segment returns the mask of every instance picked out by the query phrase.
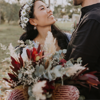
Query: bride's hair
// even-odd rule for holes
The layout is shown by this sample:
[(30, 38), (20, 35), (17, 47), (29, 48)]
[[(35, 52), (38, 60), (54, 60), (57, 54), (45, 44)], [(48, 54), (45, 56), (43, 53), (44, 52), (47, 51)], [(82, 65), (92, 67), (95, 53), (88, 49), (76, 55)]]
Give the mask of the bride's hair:
[[(51, 31), (54, 37), (57, 39), (59, 47), (62, 49), (67, 49), (67, 47), (69, 40), (68, 41), (67, 35), (62, 32), (60, 32), (62, 31), (58, 29), (55, 25), (51, 25)], [(38, 31), (36, 30), (34, 30), (34, 26), (32, 25), (28, 22), (26, 28), (26, 32), (25, 33), (21, 35), (20, 40), (26, 41), (27, 39), (32, 40), (37, 37), (38, 33)], [(35, 18), (34, 12), (34, 8), (35, 4), (31, 7), (31, 12), (29, 14), (30, 18)], [(21, 9), (19, 12), (19, 17), (21, 17)], [(38, 1), (43, 1), (41, 0), (35, 0)], [(24, 7), (23, 5), (22, 9)]]

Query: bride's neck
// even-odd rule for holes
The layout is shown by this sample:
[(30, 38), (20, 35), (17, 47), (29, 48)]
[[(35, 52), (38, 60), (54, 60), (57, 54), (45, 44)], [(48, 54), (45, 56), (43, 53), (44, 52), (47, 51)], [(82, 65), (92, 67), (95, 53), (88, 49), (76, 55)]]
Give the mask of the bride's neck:
[(51, 31), (51, 26), (46, 26), (48, 27), (37, 27), (38, 33), (39, 33), (37, 37), (43, 39), (43, 40), (46, 39), (47, 35), (47, 32), (50, 31)]

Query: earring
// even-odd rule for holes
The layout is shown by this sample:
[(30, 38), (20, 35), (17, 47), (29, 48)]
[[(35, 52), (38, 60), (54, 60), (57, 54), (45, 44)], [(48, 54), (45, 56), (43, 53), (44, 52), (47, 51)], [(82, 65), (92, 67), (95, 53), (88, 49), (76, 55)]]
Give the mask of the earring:
[[(34, 27), (34, 31), (35, 30), (37, 29), (35, 25)], [(34, 24), (36, 25), (38, 24)]]
[(35, 25), (34, 28), (35, 31), (37, 29)]

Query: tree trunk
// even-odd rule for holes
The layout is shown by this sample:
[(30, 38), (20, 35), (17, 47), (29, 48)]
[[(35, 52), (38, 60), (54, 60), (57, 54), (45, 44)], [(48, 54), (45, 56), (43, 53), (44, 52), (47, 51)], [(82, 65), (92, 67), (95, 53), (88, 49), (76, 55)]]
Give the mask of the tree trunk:
[(1, 23), (1, 11), (0, 13), (0, 25)]
[(50, 6), (50, 0), (49, 1), (49, 8)]

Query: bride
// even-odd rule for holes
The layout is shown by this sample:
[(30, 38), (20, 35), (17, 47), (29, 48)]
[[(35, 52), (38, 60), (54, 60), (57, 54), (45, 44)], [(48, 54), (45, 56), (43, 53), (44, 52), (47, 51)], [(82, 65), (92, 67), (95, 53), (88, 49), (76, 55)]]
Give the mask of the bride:
[[(32, 5), (31, 3), (29, 8), (27, 4), (21, 7), (21, 9), (19, 13), (20, 19), (20, 26), (26, 31), (20, 38), (20, 40), (26, 41), (27, 39), (30, 40), (32, 40), (36, 45), (36, 41), (40, 43), (42, 45), (44, 45), (44, 42), (46, 38), (48, 31), (50, 31), (52, 33), (53, 37), (57, 39), (56, 46), (56, 48), (57, 50), (62, 49), (67, 49), (67, 46), (70, 39), (71, 35), (67, 33), (64, 33), (55, 26), (54, 24), (56, 21), (53, 15), (53, 13), (47, 5), (41, 0), (33, 0), (33, 4)], [(24, 16), (28, 16), (29, 17), (24, 17)]]

